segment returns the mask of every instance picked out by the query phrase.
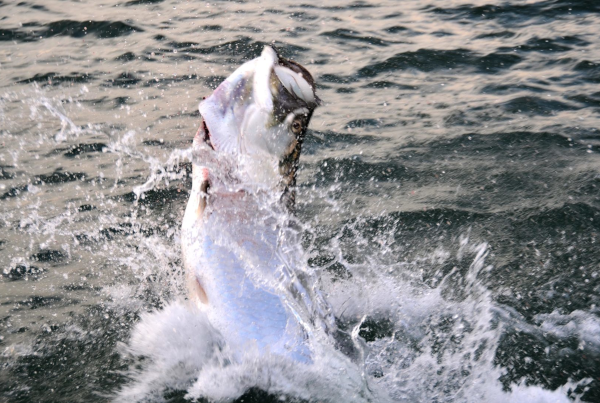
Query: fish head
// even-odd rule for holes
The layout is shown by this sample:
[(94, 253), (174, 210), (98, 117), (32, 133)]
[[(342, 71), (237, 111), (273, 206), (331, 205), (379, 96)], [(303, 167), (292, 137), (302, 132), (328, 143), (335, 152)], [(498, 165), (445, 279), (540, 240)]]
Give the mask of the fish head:
[(302, 143), (310, 120), (314, 110), (321, 102), (315, 92), (315, 83), (313, 77), (304, 67), (297, 63), (279, 56), (273, 47), (266, 45), (260, 56), (243, 64), (223, 82), (217, 88), (211, 95), (200, 103), (199, 110), (203, 120), (201, 127), (202, 139), (216, 151), (234, 156), (247, 176), (246, 181), (258, 187), (282, 187), (286, 189), (295, 183), (295, 175)]

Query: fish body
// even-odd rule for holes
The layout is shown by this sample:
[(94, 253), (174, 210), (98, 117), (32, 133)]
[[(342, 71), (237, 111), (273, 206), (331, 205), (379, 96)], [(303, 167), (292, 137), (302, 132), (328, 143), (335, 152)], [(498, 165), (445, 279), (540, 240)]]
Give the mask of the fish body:
[(315, 93), (314, 81), (306, 69), (294, 62), (281, 58), (272, 47), (266, 47), (260, 56), (242, 65), (213, 92), (199, 107), (203, 120), (193, 142), (192, 189), (182, 224), (182, 250), (191, 298), (207, 315), (212, 325), (220, 332), (228, 346), (238, 355), (245, 351), (254, 350), (260, 354), (271, 353), (302, 362), (311, 362), (310, 340), (315, 332), (325, 334), (335, 325), (329, 306), (319, 291), (316, 279), (301, 261), (302, 252), (296, 231), (289, 224), (292, 218), (289, 209), (293, 202), (296, 170), (303, 138), (313, 111), (320, 102)]

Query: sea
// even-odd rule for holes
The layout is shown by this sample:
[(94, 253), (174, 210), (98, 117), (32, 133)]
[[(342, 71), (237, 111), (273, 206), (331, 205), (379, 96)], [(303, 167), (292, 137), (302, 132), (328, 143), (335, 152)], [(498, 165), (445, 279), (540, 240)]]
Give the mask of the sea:
[[(600, 402), (600, 3), (596, 0), (318, 0), (79, 0), (0, 0), (0, 402), (573, 402)], [(303, 147), (298, 174), (295, 219), (298, 224), (301, 265), (319, 279), (321, 292), (331, 305), (340, 329), (352, 336), (360, 354), (351, 359), (333, 348), (316, 357), (313, 364), (288, 363), (274, 356), (227, 361), (206, 316), (189, 308), (181, 258), (180, 226), (191, 185), (191, 142), (200, 122), (198, 103), (241, 64), (256, 57), (270, 44), (313, 74), (323, 104), (315, 111)]]

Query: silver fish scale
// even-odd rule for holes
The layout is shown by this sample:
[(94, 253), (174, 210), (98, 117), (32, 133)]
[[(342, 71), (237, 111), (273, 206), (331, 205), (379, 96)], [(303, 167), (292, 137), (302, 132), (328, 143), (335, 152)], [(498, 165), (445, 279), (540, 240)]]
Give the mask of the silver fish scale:
[(264, 209), (260, 209), (246, 197), (238, 198), (238, 203), (218, 203), (218, 208), (207, 209), (204, 224), (183, 234), (186, 244), (186, 255), (195, 257), (194, 271), (200, 284), (206, 287), (207, 294), (219, 297), (208, 301), (207, 313), (212, 322), (230, 344), (240, 346), (256, 343), (259, 349), (285, 355), (301, 361), (309, 361), (307, 336), (315, 331), (315, 324), (322, 330), (326, 330), (331, 322), (324, 299), (315, 293), (316, 286), (315, 277), (306, 271), (296, 269), (303, 266), (293, 259), (303, 254), (296, 242), (292, 229), (282, 227), (275, 216)]

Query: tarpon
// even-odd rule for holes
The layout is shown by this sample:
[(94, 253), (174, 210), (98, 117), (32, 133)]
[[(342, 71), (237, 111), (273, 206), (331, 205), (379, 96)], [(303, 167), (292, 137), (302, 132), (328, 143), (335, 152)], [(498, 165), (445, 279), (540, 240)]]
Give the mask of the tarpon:
[(203, 310), (229, 347), (238, 354), (253, 350), (261, 354), (275, 354), (303, 362), (312, 361), (311, 338), (330, 333), (336, 324), (329, 306), (319, 291), (316, 279), (303, 261), (298, 232), (290, 224), (298, 162), (303, 140), (314, 109), (320, 104), (313, 77), (298, 63), (282, 58), (271, 46), (266, 46), (259, 57), (245, 63), (219, 85), (212, 95), (199, 104), (202, 121), (193, 142), (192, 188), (182, 224), (182, 249), (191, 300)]

